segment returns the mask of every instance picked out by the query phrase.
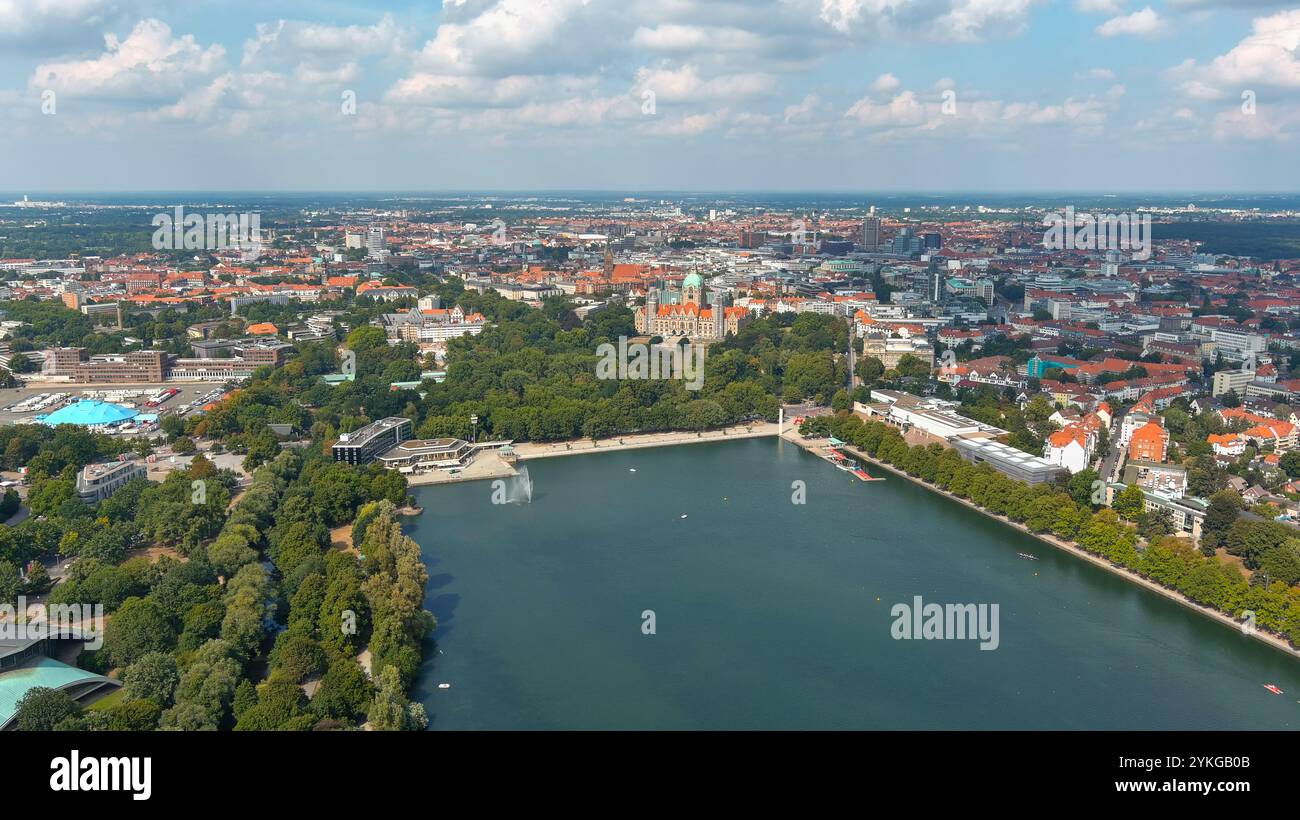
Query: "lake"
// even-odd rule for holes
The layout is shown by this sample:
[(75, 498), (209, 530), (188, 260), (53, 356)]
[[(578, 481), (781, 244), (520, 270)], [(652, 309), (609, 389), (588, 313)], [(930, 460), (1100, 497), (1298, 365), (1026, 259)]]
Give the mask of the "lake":
[[(772, 438), (541, 459), (527, 462), (533, 484), (532, 503), (494, 504), (491, 481), (413, 489), (424, 512), (406, 528), (420, 545), (431, 576), (425, 603), (440, 621), (414, 694), (427, 707), (432, 729), (1291, 729), (1300, 725), (1300, 661), (877, 467), (868, 470), (888, 480), (863, 483), (792, 444)], [(997, 604), (997, 648), (982, 651), (978, 639), (906, 640), (893, 638), (891, 608), (917, 597), (930, 604)], [(806, 504), (793, 504), (793, 482), (802, 482)], [(643, 632), (645, 611), (653, 611), (654, 635)], [(1287, 694), (1270, 694), (1263, 683), (1278, 684)]]

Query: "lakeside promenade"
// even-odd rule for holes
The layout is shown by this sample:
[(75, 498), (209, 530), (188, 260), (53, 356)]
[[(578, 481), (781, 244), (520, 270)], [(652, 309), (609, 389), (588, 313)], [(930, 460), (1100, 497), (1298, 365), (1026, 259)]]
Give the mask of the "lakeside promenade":
[(515, 449), (521, 460), (565, 456), (597, 452), (609, 452), (653, 447), (670, 446), (773, 436), (777, 435), (779, 425), (769, 422), (757, 422), (749, 425), (737, 425), (721, 429), (698, 432), (672, 432), (625, 435), (594, 441), (587, 439), (565, 442), (539, 443), (521, 443)]
[[(1045, 533), (1035, 533), (1023, 524), (981, 508), (977, 505), (870, 456), (853, 446), (847, 444), (836, 448), (854, 456), (878, 468), (889, 472), (1034, 538), (1148, 589), (1241, 633), (1241, 623), (1219, 611), (1194, 602), (1181, 593), (1166, 587), (1083, 549), (1075, 544)], [(1300, 652), (1285, 639), (1271, 633), (1257, 629), (1250, 633), (1243, 633), (1293, 657), (1300, 658)], [(827, 446), (824, 440), (810, 440), (800, 435), (796, 429), (787, 429), (781, 438), (814, 453)]]
[(453, 475), (439, 470), (407, 476), (409, 486), (426, 486), (513, 477), (518, 474), (517, 466), (536, 459), (660, 447), (777, 436), (778, 424), (770, 422), (756, 422), (700, 432), (673, 432), (630, 434), (595, 440), (585, 439), (557, 442), (525, 442), (513, 446), (517, 460), (515, 467), (495, 452), (481, 453), (459, 473)]

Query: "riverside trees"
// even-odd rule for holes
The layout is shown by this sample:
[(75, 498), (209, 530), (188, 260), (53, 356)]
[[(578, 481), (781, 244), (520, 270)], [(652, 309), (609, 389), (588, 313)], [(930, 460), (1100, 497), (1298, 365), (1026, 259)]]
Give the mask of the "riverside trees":
[(1194, 602), (1236, 617), (1246, 610), (1255, 611), (1257, 625), (1300, 645), (1300, 587), (1289, 585), (1300, 570), (1300, 540), (1290, 539), (1294, 531), (1273, 522), (1237, 518), (1238, 508), (1223, 516), (1229, 530), (1221, 536), (1233, 551), (1281, 570), (1269, 573), (1261, 568), (1248, 580), (1234, 567), (1206, 556), (1183, 539), (1162, 534), (1143, 542), (1136, 529), (1111, 508), (1095, 509), (1074, 499), (1067, 488), (1049, 484), (1030, 486), (999, 473), (988, 464), (975, 465), (963, 459), (956, 450), (933, 446), (909, 446), (895, 428), (845, 413), (808, 419), (806, 431), (833, 435), (915, 477), (1040, 533), (1051, 533), (1111, 562), (1181, 593)]

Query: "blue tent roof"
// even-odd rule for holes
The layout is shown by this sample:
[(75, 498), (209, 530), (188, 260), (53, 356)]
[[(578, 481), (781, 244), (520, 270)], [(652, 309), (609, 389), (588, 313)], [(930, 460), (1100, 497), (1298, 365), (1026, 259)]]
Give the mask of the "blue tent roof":
[(83, 400), (66, 406), (44, 417), (44, 423), (53, 426), (61, 424), (86, 425), (98, 425), (115, 423), (138, 416), (138, 411), (121, 405), (95, 400)]

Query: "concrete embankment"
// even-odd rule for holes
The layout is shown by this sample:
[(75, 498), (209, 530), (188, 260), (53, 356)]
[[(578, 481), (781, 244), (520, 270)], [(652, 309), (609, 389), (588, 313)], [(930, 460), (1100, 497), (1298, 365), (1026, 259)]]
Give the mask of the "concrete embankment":
[(699, 432), (676, 432), (633, 434), (596, 440), (584, 439), (556, 442), (526, 442), (514, 445), (517, 463), (514, 467), (495, 452), (480, 453), (458, 473), (450, 474), (442, 470), (408, 475), (408, 484), (413, 487), (507, 478), (518, 475), (517, 466), (535, 459), (660, 447), (777, 436), (778, 424), (764, 422)]

